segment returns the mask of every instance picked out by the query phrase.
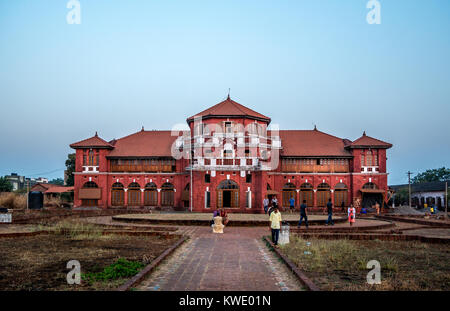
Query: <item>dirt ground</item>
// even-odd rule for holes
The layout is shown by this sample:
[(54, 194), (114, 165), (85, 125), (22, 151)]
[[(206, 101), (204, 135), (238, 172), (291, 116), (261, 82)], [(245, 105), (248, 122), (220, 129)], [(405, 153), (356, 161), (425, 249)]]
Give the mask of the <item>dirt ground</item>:
[(165, 249), (175, 242), (176, 237), (163, 238), (155, 236), (121, 236), (117, 235), (97, 236), (70, 236), (58, 234), (50, 234), (31, 237), (9, 238), (0, 239), (0, 290), (112, 290), (124, 283), (128, 279), (121, 279), (113, 281), (96, 282), (90, 285), (84, 281), (79, 285), (67, 285), (66, 276), (69, 271), (66, 267), (68, 260), (78, 260), (81, 265), (81, 273), (98, 272), (118, 259), (122, 258), (147, 264), (162, 253)]
[[(299, 266), (312, 281), (323, 290), (414, 290), (450, 290), (450, 245), (428, 244), (419, 242), (363, 241), (303, 239), (291, 236), (290, 243), (281, 247), (282, 252), (286, 254), (290, 260)], [(370, 270), (366, 266), (370, 260), (376, 260), (380, 262), (381, 268), (381, 285), (368, 285), (367, 280), (367, 275)]]

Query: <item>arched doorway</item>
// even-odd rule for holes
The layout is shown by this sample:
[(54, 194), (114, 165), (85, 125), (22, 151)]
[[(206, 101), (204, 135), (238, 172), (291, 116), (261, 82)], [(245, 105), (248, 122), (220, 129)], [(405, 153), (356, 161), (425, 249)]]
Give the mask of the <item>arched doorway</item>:
[(383, 195), (381, 190), (379, 190), (378, 186), (372, 182), (368, 182), (362, 186), (361, 193), (362, 191), (362, 200), (361, 207), (370, 208), (371, 208), (376, 205), (377, 202), (380, 206), (383, 206)]
[(330, 186), (326, 183), (322, 183), (318, 185), (317, 190), (317, 206), (320, 207), (325, 207), (328, 201), (331, 197), (331, 194), (330, 190), (331, 190)]
[(348, 188), (345, 184), (341, 183), (337, 183), (339, 184), (336, 184), (334, 192), (334, 206), (337, 207), (347, 207), (348, 205)]
[[(87, 199), (87, 198), (81, 200), (81, 205), (84, 206), (89, 207), (93, 207), (98, 205), (98, 199)], [(82, 189), (93, 189), (98, 188), (98, 186), (95, 182), (91, 181), (87, 181), (83, 186)]]
[(146, 184), (144, 192), (144, 205), (147, 206), (157, 206), (158, 202), (158, 196), (157, 187), (155, 183), (151, 182)]
[(182, 193), (182, 199), (184, 207), (189, 207), (190, 205), (189, 200), (190, 202), (190, 185), (191, 184), (187, 183)]
[(217, 208), (239, 208), (239, 187), (237, 183), (231, 180), (223, 180), (217, 188)]
[(285, 208), (289, 208), (290, 206), (289, 200), (292, 198), (294, 198), (295, 202), (295, 206), (297, 206), (297, 199), (295, 185), (291, 183), (286, 183), (288, 184), (285, 184), (282, 190), (282, 206)]
[(124, 188), (123, 184), (117, 182), (112, 185), (111, 196), (111, 205), (114, 206), (123, 206), (124, 204)]
[(314, 206), (314, 197), (313, 186), (309, 183), (305, 183), (300, 186), (300, 199), (302, 204), (304, 200), (306, 200), (306, 204), (309, 208), (310, 207)]
[(170, 183), (164, 183), (161, 187), (161, 205), (164, 206), (174, 206), (174, 186)]
[(141, 193), (140, 186), (138, 183), (134, 182), (128, 186), (128, 191), (127, 189), (128, 195), (128, 206), (140, 206), (141, 198)]

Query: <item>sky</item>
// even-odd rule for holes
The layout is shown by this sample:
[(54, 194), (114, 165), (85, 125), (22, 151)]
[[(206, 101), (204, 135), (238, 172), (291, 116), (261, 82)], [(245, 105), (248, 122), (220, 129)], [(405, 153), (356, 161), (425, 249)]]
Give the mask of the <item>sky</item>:
[(282, 129), (311, 129), (316, 125), (319, 130), (354, 141), (365, 131), (370, 136), (392, 143), (394, 148), (388, 150), (389, 184), (407, 183), (407, 170), (417, 174), (431, 168), (450, 167), (450, 0), (380, 0), (381, 24), (367, 23), (367, 0), (271, 0), (202, 0), (129, 0), (80, 0), (81, 24), (69, 24), (66, 18), (71, 9), (67, 8), (68, 0), (0, 0), (0, 176), (14, 172), (31, 177), (62, 178), (71, 143), (93, 136), (96, 132), (106, 140), (123, 137), (143, 128), (167, 130), (191, 116), (225, 99), (230, 87), (232, 99), (271, 118)]

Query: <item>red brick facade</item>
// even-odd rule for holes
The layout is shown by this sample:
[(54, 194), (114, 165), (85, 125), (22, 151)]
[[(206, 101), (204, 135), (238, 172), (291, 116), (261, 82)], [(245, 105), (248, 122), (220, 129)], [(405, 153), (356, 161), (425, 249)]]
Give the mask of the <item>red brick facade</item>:
[[(295, 196), (295, 208), (299, 208), (301, 201), (306, 198), (313, 207), (323, 207), (329, 197), (337, 207), (346, 206), (363, 199), (365, 206), (376, 201), (383, 203), (387, 190), (386, 152), (392, 145), (365, 135), (354, 141), (339, 138), (317, 130), (289, 131), (277, 130), (275, 126), (268, 130), (271, 119), (228, 99), (186, 120), (190, 128), (182, 139), (179, 131), (141, 131), (117, 140), (107, 142), (96, 135), (91, 138), (70, 145), (76, 150), (76, 162), (74, 207), (95, 206), (102, 208), (115, 207), (166, 206), (181, 210), (191, 209), (195, 212), (209, 212), (221, 206), (232, 212), (263, 213), (263, 199), (269, 194), (277, 196), (280, 206), (287, 208), (288, 198)], [(189, 154), (193, 154), (193, 158), (189, 160)]]

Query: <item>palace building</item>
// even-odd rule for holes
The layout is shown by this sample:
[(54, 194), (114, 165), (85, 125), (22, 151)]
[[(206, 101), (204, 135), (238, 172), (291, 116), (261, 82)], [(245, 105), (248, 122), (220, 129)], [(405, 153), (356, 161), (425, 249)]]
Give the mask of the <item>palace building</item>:
[(377, 202), (383, 205), (387, 200), (387, 187), (386, 152), (392, 145), (364, 134), (356, 140), (343, 139), (320, 131), (316, 128), (312, 130), (280, 130), (271, 123), (271, 119), (232, 100), (228, 96), (226, 100), (187, 119), (188, 130), (156, 131), (140, 131), (122, 138), (106, 141), (97, 135), (70, 145), (76, 152), (76, 161), (74, 193), (74, 207), (124, 208), (137, 207), (172, 208), (176, 210), (191, 210), (195, 212), (205, 212), (224, 207), (228, 212), (263, 213), (263, 198), (277, 196), (281, 208), (289, 208), (289, 199), (294, 197), (297, 210), (302, 201), (306, 200), (308, 207), (323, 209), (330, 197), (335, 207), (346, 207), (353, 203), (358, 207), (370, 206)]

